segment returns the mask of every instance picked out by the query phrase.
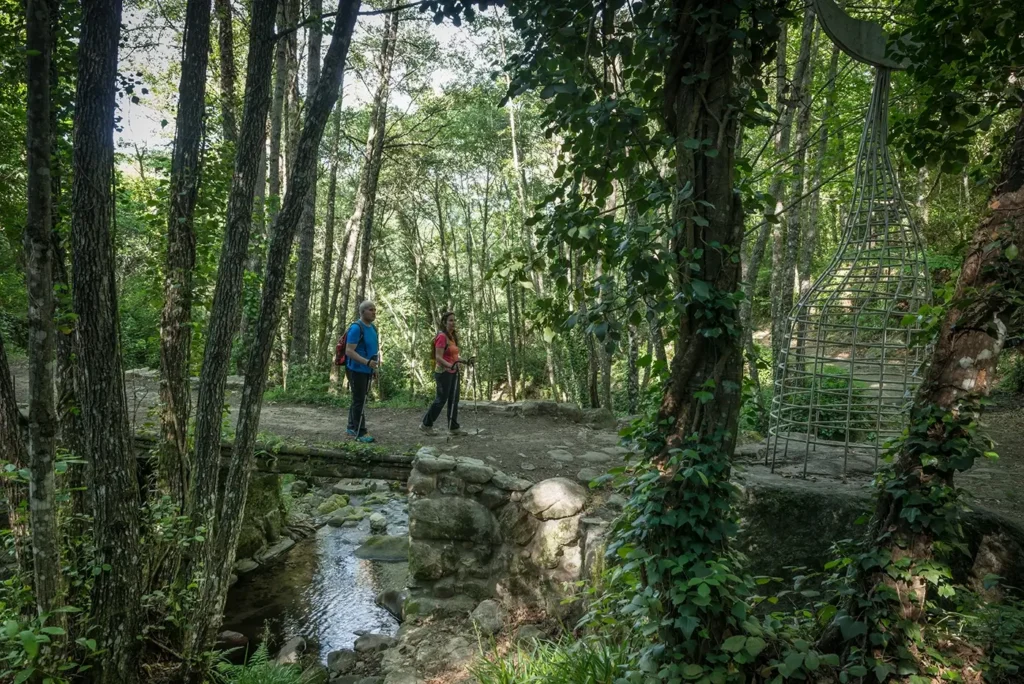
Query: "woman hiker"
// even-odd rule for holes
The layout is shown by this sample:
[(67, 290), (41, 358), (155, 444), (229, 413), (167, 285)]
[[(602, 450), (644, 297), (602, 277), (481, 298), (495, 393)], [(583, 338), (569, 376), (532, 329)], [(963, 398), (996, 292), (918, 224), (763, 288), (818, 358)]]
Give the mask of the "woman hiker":
[(433, 426), (440, 414), (443, 407), (447, 404), (447, 424), (450, 434), (463, 435), (468, 434), (460, 428), (458, 421), (458, 409), (460, 382), (460, 365), (472, 365), (473, 359), (461, 360), (454, 312), (444, 312), (441, 317), (441, 329), (433, 339), (434, 376), (436, 384), (436, 397), (424, 416), (420, 429), (427, 434), (438, 434)]

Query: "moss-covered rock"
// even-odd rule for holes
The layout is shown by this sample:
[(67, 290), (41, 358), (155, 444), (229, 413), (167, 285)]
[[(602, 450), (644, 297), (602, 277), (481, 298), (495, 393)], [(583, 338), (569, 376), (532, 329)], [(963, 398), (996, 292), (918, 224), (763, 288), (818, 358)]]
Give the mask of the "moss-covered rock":
[(248, 492), (242, 528), (235, 557), (244, 558), (253, 556), (267, 545), (279, 539), (285, 523), (285, 509), (281, 491), (280, 477), (276, 475), (253, 474)]
[(333, 494), (317, 506), (317, 512), (323, 515), (328, 515), (341, 508), (348, 506), (349, 502), (348, 496), (340, 494)]

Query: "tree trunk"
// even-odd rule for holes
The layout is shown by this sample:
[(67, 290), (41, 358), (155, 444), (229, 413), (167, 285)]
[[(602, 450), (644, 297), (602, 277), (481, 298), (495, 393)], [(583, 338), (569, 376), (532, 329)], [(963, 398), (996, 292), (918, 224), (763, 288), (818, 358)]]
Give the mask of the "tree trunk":
[(341, 280), (336, 275), (333, 290), (331, 284), (335, 243), (335, 232), (337, 181), (339, 161), (336, 153), (340, 146), (341, 124), (341, 87), (339, 87), (339, 103), (335, 106), (331, 146), (331, 169), (329, 178), (325, 224), (324, 250), (318, 336), (315, 353), (317, 365), (329, 363), (328, 331), (333, 329), (332, 323), (337, 302), (337, 290)]
[(814, 40), (815, 17), (812, 5), (808, 4), (804, 11), (799, 56), (795, 67), (789, 104), (796, 116), (796, 140), (793, 155), (792, 180), (789, 196), (792, 203), (788, 211), (785, 255), (778, 278), (778, 288), (772, 299), (778, 306), (778, 315), (773, 318), (773, 346), (777, 353), (772, 367), (778, 370), (779, 355), (789, 339), (789, 319), (793, 306), (794, 279), (798, 250), (801, 234), (801, 207), (803, 203), (800, 199), (804, 195), (805, 164), (810, 127), (811, 104), (808, 91), (813, 79), (813, 63), (810, 57)]
[(398, 31), (399, 14), (396, 10), (388, 15), (384, 38), (382, 45), (379, 72), (380, 81), (374, 96), (369, 137), (373, 138), (373, 155), (368, 160), (366, 166), (366, 182), (364, 203), (360, 217), (361, 221), (360, 230), (361, 242), (356, 306), (364, 300), (367, 294), (370, 251), (378, 180), (383, 159), (384, 138), (391, 77)]
[(53, 278), (51, 153), (53, 138), (51, 111), (50, 70), (53, 48), (51, 29), (51, 0), (28, 0), (26, 14), (27, 56), (27, 213), (24, 234), (28, 302), (29, 424), (29, 505), (34, 575), (34, 593), (39, 614), (48, 613), (61, 604), (60, 548), (56, 518), (56, 492), (54, 467), (57, 427), (54, 377), (56, 341), (54, 283)]
[(222, 120), (223, 139), (233, 145), (237, 144), (236, 88), (237, 72), (234, 55), (234, 42), (232, 17), (230, 0), (214, 0), (214, 5), (219, 27), (220, 85), (221, 90), (220, 97)]
[[(964, 260), (952, 303), (945, 314), (927, 373), (916, 395), (910, 419), (909, 435), (896, 454), (892, 478), (888, 478), (878, 496), (871, 532), (877, 555), (899, 564), (899, 570), (890, 576), (885, 567), (863, 570), (858, 578), (862, 590), (873, 596), (889, 596), (896, 617), (916, 623), (925, 618), (928, 582), (921, 574), (933, 566), (937, 541), (954, 544), (960, 540), (936, 538), (945, 529), (958, 527), (948, 510), (960, 511), (950, 496), (955, 471), (968, 469), (982, 452), (973, 433), (981, 412), (981, 401), (989, 392), (1012, 318), (1018, 312), (1020, 291), (1024, 290), (1024, 267), (1019, 251), (1024, 242), (1024, 112), (1022, 108), (1011, 149), (1006, 156), (1001, 176), (995, 185), (986, 215), (981, 219)], [(834, 627), (823, 637), (823, 647), (836, 651), (840, 639)]]
[(308, 104), (304, 125), (296, 151), (285, 200), (270, 232), (272, 237), (267, 259), (262, 300), (253, 344), (247, 364), (246, 380), (238, 413), (234, 453), (224, 489), (224, 498), (215, 530), (215, 552), (209, 557), (199, 605), (203, 612), (200, 632), (203, 637), (197, 645), (205, 648), (191, 651), (197, 654), (211, 646), (221, 619), (229, 575), (240, 535), (250, 477), (254, 461), (254, 450), (259, 424), (260, 411), (274, 334), (278, 327), (288, 264), (296, 231), (306, 204), (306, 198), (315, 180), (319, 146), (331, 111), (335, 104), (360, 3), (356, 0), (340, 0), (334, 35), (323, 65), (323, 71)]
[(100, 684), (133, 684), (138, 681), (141, 581), (138, 513), (140, 504), (135, 458), (129, 423), (120, 350), (113, 233), (114, 124), (118, 49), (122, 8), (120, 0), (89, 0), (83, 6), (78, 52), (78, 78), (74, 113), (72, 210), (73, 298), (78, 327), (77, 361), (79, 397), (87, 459), (91, 460), (95, 562), (112, 568), (96, 576), (91, 594), (91, 620), (100, 650), (91, 678)]
[(441, 257), (444, 276), (444, 307), (446, 311), (451, 310), (453, 304), (452, 293), (452, 284), (445, 227), (445, 212), (441, 197), (440, 182), (439, 178), (435, 174), (433, 192), (433, 197), (437, 214), (437, 224), (440, 240)]
[[(269, 209), (268, 218), (272, 223), (280, 207), (282, 184), (281, 162), (283, 151), (283, 133), (286, 92), (289, 79), (286, 40), (277, 39), (274, 49), (274, 75), (273, 98), (270, 116), (269, 149), (267, 162), (268, 168), (268, 199)], [(285, 0), (281, 0), (277, 5), (276, 20), (277, 30), (282, 31), (288, 28), (285, 4)]]
[[(310, 312), (315, 233), (316, 203), (316, 178), (307, 196), (303, 216), (300, 224), (295, 277), (295, 288), (292, 306), (291, 348), (289, 355), (292, 363), (306, 364), (309, 354), (310, 332)], [(308, 36), (307, 81), (307, 97), (314, 91), (316, 82), (319, 78), (322, 41), (322, 26), (320, 16), (322, 12), (322, 0), (309, 0), (309, 16), (316, 19), (309, 25)]]
[[(3, 341), (0, 334), (0, 452), (4, 466), (10, 465), (19, 471), (29, 467), (25, 440), (22, 435), (21, 419), (15, 393), (15, 389)], [(33, 565), (30, 533), (27, 514), (29, 493), (26, 487), (17, 479), (9, 477), (2, 478), (3, 494), (6, 504), (15, 557), (21, 575), (27, 579), (33, 577)]]
[[(667, 129), (676, 141), (675, 181), (679, 191), (691, 187), (693, 204), (676, 202), (674, 219), (681, 228), (672, 239), (670, 248), (680, 256), (674, 277), (677, 289), (694, 295), (679, 316), (675, 354), (658, 415), (664, 444), (652, 459), (662, 477), (648, 495), (664, 521), (644, 531), (644, 545), (656, 550), (654, 558), (644, 566), (645, 581), (664, 592), (661, 635), (669, 653), (690, 637), (683, 624), (693, 620), (703, 639), (717, 646), (726, 635), (735, 599), (693, 604), (697, 594), (692, 580), (721, 558), (731, 526), (727, 505), (703, 510), (692, 501), (699, 496), (725, 497), (720, 490), (727, 489), (739, 411), (742, 362), (737, 311), (724, 305), (708, 318), (717, 298), (733, 297), (740, 286), (740, 266), (727, 249), (704, 249), (695, 257), (692, 250), (700, 245), (740, 246), (744, 221), (734, 178), (735, 131), (733, 42), (726, 19), (714, 32), (703, 32), (691, 14), (698, 9), (720, 11), (731, 4), (724, 0), (701, 6), (697, 0), (679, 0), (674, 18), (676, 39), (665, 70), (665, 113)], [(718, 141), (714, 158), (683, 144), (689, 139)], [(711, 289), (706, 302), (692, 284), (699, 280)], [(671, 511), (679, 511), (682, 522), (671, 522)], [(693, 559), (664, 564), (664, 559), (688, 557)], [(698, 225), (689, 214), (697, 213), (704, 219)]]
[[(204, 541), (193, 546), (193, 569), (201, 588), (214, 556), (214, 532), (217, 519), (217, 504), (222, 414), (224, 391), (233, 337), (239, 324), (244, 272), (253, 212), (255, 187), (262, 150), (265, 142), (267, 112), (269, 104), (273, 25), (277, 0), (254, 0), (252, 8), (243, 117), (228, 204), (225, 235), (221, 251), (198, 393), (195, 434), (194, 463), (186, 511), (193, 527), (205, 527)], [(199, 660), (206, 649), (205, 622), (209, 616), (208, 603), (196, 607), (187, 626), (185, 649), (187, 676), (198, 683), (206, 667)]]
[(165, 444), (159, 456), (159, 476), (161, 484), (179, 507), (183, 506), (188, 478), (188, 424), (190, 408), (190, 359), (192, 328), (193, 273), (196, 256), (196, 240), (193, 222), (199, 182), (199, 169), (205, 109), (206, 73), (210, 48), (210, 0), (189, 0), (186, 9), (184, 56), (179, 87), (179, 98), (170, 175), (167, 251), (164, 273), (164, 304), (161, 316), (161, 429)]

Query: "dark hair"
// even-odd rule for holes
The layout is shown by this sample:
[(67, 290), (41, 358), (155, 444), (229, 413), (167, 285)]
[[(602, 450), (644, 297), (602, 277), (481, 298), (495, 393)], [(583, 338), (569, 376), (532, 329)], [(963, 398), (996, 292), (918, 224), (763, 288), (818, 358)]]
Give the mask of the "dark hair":
[[(439, 318), (440, 326), (439, 332), (443, 332), (447, 336), (449, 335), (447, 329), (447, 319), (451, 316), (455, 315), (453, 311), (444, 311)], [(459, 346), (458, 334), (454, 332), (450, 336), (452, 341), (454, 341), (455, 345)], [(433, 359), (435, 354), (433, 342), (436, 338), (436, 335), (431, 341), (431, 352), (429, 358)]]

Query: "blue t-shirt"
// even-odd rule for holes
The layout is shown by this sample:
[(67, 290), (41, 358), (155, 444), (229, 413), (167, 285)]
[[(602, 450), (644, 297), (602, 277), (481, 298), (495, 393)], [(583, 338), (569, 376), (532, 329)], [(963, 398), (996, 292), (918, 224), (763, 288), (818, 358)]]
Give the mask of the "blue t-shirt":
[[(378, 333), (374, 325), (361, 322), (355, 322), (350, 325), (346, 337), (346, 345), (355, 343), (357, 355), (370, 360), (379, 354), (379, 347)], [(368, 374), (374, 372), (368, 365), (357, 362), (349, 356), (346, 360), (346, 366), (350, 371)]]

